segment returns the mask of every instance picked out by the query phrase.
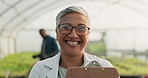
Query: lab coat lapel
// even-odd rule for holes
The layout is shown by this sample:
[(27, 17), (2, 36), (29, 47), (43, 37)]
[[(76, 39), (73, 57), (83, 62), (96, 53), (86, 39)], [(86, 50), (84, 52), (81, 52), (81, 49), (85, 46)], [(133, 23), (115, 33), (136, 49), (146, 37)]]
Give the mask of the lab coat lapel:
[(50, 70), (52, 71), (50, 71), (46, 74), (46, 78), (58, 78), (58, 66), (52, 69)]
[(58, 70), (60, 57), (60, 52), (59, 54), (51, 59), (52, 63), (50, 62), (49, 64), (49, 62), (44, 65), (48, 67), (46, 68), (49, 68), (49, 70), (46, 75), (46, 78), (57, 78), (58, 76)]
[(87, 67), (88, 64), (95, 60), (96, 60), (92, 55), (85, 53), (84, 54), (84, 67)]

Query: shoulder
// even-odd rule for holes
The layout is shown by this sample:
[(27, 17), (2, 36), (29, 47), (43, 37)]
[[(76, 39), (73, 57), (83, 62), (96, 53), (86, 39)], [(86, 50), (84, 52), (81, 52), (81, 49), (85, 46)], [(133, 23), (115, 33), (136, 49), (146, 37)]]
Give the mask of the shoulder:
[(47, 62), (43, 61), (38, 61), (32, 68), (29, 75), (29, 78), (42, 78), (47, 75), (45, 74), (50, 70), (52, 69), (50, 68), (45, 66), (45, 63)]
[(56, 41), (54, 40), (56, 39), (52, 37), (48, 35), (46, 38), (52, 40)]
[(29, 76), (29, 78), (39, 78), (41, 75), (39, 71), (40, 70), (43, 68), (43, 63), (42, 65), (41, 61), (39, 61), (35, 64), (34, 65), (31, 70)]
[(52, 67), (59, 62), (60, 57), (60, 53), (59, 53), (54, 56), (50, 58), (44, 59), (46, 60), (38, 61), (33, 67), (33, 69), (39, 69), (48, 68)]
[(59, 54), (55, 55), (54, 57), (45, 59), (46, 60), (39, 61), (35, 64), (34, 65), (31, 70), (29, 76), (29, 78), (43, 78), (47, 73), (48, 72), (52, 70), (53, 68), (57, 68), (58, 66), (59, 59), (58, 61), (59, 57)]
[(33, 71), (37, 71), (43, 69), (45, 69), (46, 65), (48, 62), (49, 61), (53, 61), (50, 59), (44, 59), (46, 60), (39, 61), (35, 64), (34, 65), (32, 69)]

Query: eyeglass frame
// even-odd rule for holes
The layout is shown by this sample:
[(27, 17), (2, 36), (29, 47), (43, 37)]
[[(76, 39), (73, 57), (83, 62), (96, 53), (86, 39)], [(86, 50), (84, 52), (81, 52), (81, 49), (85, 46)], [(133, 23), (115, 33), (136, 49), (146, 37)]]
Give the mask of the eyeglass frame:
[[(74, 27), (77, 34), (78, 36), (79, 34), (78, 35), (78, 31), (75, 29), (80, 26), (79, 25), (85, 25), (83, 26), (87, 28), (88, 28), (87, 33), (87, 34), (83, 35), (81, 35), (79, 36), (84, 36), (88, 34), (89, 30), (91, 29), (84, 24), (78, 24), (78, 25), (77, 27), (72, 26), (70, 23), (63, 23), (63, 24), (59, 24), (57, 28), (59, 28), (59, 31), (61, 34), (69, 35), (72, 31)], [(60, 28), (61, 25), (65, 25), (64, 24), (70, 24), (68, 25), (72, 27), (72, 28), (68, 34), (62, 33), (61, 33)]]

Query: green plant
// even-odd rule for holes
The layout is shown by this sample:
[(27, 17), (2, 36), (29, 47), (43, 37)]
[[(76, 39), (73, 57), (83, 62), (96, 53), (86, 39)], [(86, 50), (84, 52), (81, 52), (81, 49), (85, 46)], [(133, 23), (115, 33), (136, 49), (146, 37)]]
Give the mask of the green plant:
[(7, 73), (8, 74), (10, 75), (8, 76), (19, 76), (26, 75), (28, 73), (32, 66), (35, 62), (36, 60), (35, 61), (32, 57), (32, 55), (36, 54), (36, 52), (24, 52), (22, 53), (16, 53), (8, 56), (2, 59), (0, 59), (0, 76), (5, 76), (3, 75)]
[(105, 55), (106, 51), (106, 47), (104, 42), (100, 41), (101, 42), (97, 41), (93, 41), (95, 42), (89, 42), (89, 43), (86, 48), (86, 51), (89, 53), (94, 54), (100, 56)]
[(116, 69), (117, 67), (117, 71), (118, 70), (120, 75), (147, 75), (148, 73), (147, 69), (148, 71), (148, 63), (146, 63), (141, 60), (134, 58), (127, 58), (115, 57), (111, 57), (107, 59), (113, 64)]

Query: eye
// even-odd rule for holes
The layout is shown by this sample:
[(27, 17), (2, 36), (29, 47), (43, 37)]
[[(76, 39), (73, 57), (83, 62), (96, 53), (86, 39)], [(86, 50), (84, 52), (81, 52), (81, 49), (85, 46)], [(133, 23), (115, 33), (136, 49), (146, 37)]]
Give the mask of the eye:
[(81, 32), (86, 31), (88, 29), (86, 27), (80, 26), (76, 28), (78, 29), (77, 30)]
[(71, 29), (71, 27), (70, 26), (62, 25), (60, 27), (61, 30), (65, 30), (70, 31)]

